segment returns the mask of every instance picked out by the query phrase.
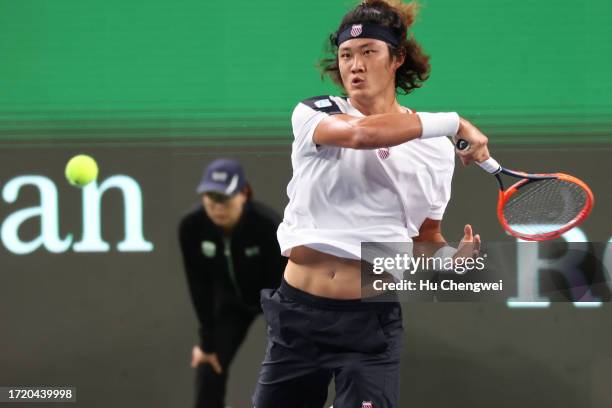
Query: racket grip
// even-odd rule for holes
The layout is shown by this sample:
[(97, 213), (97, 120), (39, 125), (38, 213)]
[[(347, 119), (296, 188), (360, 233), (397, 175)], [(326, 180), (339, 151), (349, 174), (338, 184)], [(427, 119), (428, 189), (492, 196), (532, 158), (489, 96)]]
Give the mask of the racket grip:
[(477, 163), (482, 169), (493, 175), (498, 173), (502, 170), (501, 166), (494, 158), (490, 157), (488, 159), (480, 163)]
[[(489, 159), (477, 164), (484, 170), (493, 175), (499, 173), (502, 169), (500, 164), (496, 160), (489, 156)], [(469, 142), (463, 139), (458, 139), (455, 144), (458, 150), (466, 150), (469, 146)]]

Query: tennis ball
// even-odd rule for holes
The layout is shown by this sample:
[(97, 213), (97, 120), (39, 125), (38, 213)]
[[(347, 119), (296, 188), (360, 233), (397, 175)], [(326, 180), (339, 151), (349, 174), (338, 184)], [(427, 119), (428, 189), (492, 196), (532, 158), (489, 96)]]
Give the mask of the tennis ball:
[(65, 169), (65, 175), (68, 181), (74, 186), (83, 187), (96, 179), (98, 174), (98, 167), (96, 161), (91, 157), (87, 155), (78, 155), (71, 158), (68, 162)]

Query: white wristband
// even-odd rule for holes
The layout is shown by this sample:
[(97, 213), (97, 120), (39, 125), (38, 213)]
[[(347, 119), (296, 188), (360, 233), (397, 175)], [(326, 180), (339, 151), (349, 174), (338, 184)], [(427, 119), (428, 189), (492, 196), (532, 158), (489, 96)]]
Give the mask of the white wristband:
[(421, 122), (422, 130), (421, 138), (425, 139), (429, 138), (449, 136), (453, 137), (457, 134), (459, 127), (459, 115), (455, 112), (442, 112), (440, 113), (418, 112), (417, 113)]

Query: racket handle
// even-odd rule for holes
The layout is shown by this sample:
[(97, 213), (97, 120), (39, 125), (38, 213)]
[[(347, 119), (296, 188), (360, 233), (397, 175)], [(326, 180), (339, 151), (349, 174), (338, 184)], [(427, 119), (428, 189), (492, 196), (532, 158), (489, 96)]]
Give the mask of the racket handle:
[[(502, 169), (501, 165), (497, 161), (491, 157), (484, 161), (476, 164), (484, 170), (493, 175), (499, 173)], [(456, 142), (456, 148), (459, 150), (466, 150), (469, 146), (469, 142), (463, 139), (458, 139)]]
[(481, 168), (489, 173), (494, 175), (500, 172), (502, 169), (501, 165), (494, 159), (494, 158), (490, 157), (488, 159), (480, 163), (477, 163)]

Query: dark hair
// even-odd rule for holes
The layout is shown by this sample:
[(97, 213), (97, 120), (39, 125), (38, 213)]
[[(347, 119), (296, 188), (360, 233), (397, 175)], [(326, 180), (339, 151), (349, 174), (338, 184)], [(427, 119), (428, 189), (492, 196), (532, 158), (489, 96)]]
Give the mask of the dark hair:
[(418, 10), (417, 2), (403, 3), (399, 0), (365, 0), (345, 15), (336, 31), (329, 36), (329, 51), (333, 56), (321, 60), (319, 65), (323, 76), (327, 74), (337, 84), (343, 88), (342, 81), (339, 70), (336, 41), (339, 34), (347, 27), (359, 23), (372, 23), (388, 27), (402, 39), (399, 47), (388, 46), (390, 57), (406, 57), (403, 63), (396, 71), (395, 83), (396, 89), (401, 89), (403, 94), (407, 94), (420, 87), (429, 76), (430, 71), (429, 56), (424, 53), (421, 47), (412, 36), (407, 37), (407, 31), (412, 26)]
[(254, 193), (250, 183), (246, 182), (244, 187), (243, 187), (242, 191), (246, 196), (247, 201), (251, 201), (253, 199), (254, 195)]

